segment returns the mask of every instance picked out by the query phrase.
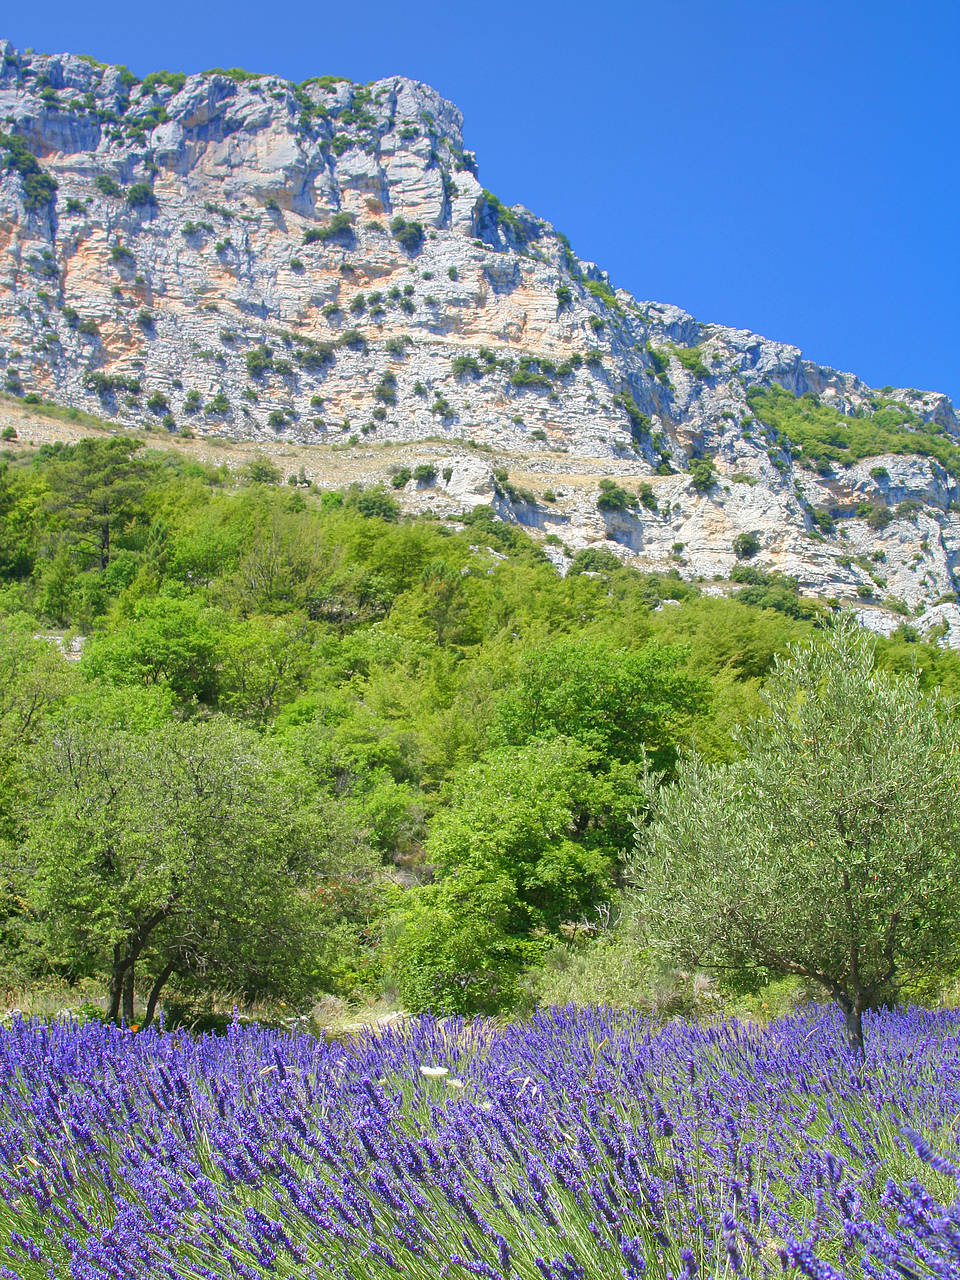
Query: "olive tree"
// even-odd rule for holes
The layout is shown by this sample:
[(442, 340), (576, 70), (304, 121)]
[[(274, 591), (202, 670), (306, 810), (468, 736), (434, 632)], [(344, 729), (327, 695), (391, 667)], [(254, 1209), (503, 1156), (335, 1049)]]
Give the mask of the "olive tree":
[(649, 822), (640, 824), (631, 875), (651, 939), (660, 952), (688, 965), (804, 976), (820, 984), (842, 1005), (850, 1049), (863, 1057), (862, 1012), (891, 998), (901, 973), (942, 960), (955, 945), (960, 912), (960, 745), (951, 707), (938, 695), (924, 696), (916, 673), (897, 678), (875, 671), (871, 637), (850, 621), (843, 621), (824, 639), (778, 660), (762, 695), (764, 711), (738, 734), (739, 758), (731, 764), (709, 764), (693, 753), (681, 758), (675, 782), (656, 793), (651, 782)]

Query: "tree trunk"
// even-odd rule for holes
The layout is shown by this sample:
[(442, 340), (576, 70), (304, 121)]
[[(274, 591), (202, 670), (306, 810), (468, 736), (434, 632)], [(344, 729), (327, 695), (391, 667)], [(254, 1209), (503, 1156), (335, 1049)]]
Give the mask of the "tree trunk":
[(132, 959), (128, 965), (123, 980), (122, 1001), (123, 1021), (128, 1028), (134, 1023), (134, 994), (135, 964)]
[(840, 998), (840, 1003), (844, 1013), (845, 1029), (848, 1048), (852, 1055), (859, 1058), (862, 1064), (865, 1060), (865, 1046), (863, 1033), (862, 1016), (864, 1005), (861, 997), (861, 993), (857, 992), (853, 997), (845, 996)]
[(108, 1016), (109, 1020), (115, 1023), (119, 1021), (121, 1000), (127, 963), (123, 956), (123, 947), (118, 943), (114, 948), (113, 959), (109, 989), (109, 999)]
[(172, 960), (165, 967), (155, 981), (151, 989), (146, 1007), (143, 1024), (148, 1027), (154, 1019), (156, 1008), (162, 989), (176, 968), (176, 960)]

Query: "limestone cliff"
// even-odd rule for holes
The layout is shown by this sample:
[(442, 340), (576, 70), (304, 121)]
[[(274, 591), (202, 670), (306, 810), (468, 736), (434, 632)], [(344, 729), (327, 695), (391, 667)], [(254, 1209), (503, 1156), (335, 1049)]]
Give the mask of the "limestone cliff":
[[(960, 540), (960, 428), (946, 396), (907, 389), (872, 390), (856, 377), (811, 363), (794, 347), (696, 319), (673, 306), (635, 300), (594, 264), (581, 261), (557, 230), (522, 207), (507, 208), (481, 186), (457, 109), (426, 85), (398, 77), (364, 85), (326, 76), (295, 85), (273, 76), (221, 70), (187, 77), (162, 73), (137, 81), (129, 72), (78, 57), (25, 54), (0, 40), (0, 366), (7, 395), (77, 407), (128, 427), (309, 446), (429, 441), (431, 454), (450, 454), (429, 497), (441, 515), (492, 500), (504, 517), (561, 535), (556, 558), (601, 539), (629, 560), (703, 576), (726, 575), (739, 558), (782, 569), (820, 594), (892, 600), (917, 611), (954, 591)], [(484, 445), (511, 464), (507, 480), (483, 459)], [(322, 480), (324, 450), (318, 447), (313, 472)]]

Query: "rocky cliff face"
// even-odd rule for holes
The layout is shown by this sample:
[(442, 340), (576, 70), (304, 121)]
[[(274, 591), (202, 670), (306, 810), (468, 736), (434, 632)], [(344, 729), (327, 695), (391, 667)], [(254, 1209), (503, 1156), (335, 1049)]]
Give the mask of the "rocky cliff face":
[[(915, 611), (954, 591), (960, 543), (960, 428), (947, 397), (905, 389), (872, 390), (855, 377), (805, 361), (797, 348), (698, 320), (671, 305), (638, 301), (573, 252), (562, 234), (522, 207), (507, 208), (481, 186), (474, 157), (463, 146), (461, 113), (427, 86), (397, 77), (364, 86), (326, 77), (299, 84), (233, 71), (145, 78), (74, 56), (30, 56), (0, 41), (0, 365), (9, 396), (45, 398), (137, 428), (318, 446), (424, 441), (441, 460), (429, 499), (441, 514), (491, 499), (503, 516), (560, 536), (555, 558), (600, 540), (629, 560), (704, 576), (727, 575), (738, 559), (784, 570), (821, 595), (893, 599)], [(324, 449), (311, 467), (322, 482)]]

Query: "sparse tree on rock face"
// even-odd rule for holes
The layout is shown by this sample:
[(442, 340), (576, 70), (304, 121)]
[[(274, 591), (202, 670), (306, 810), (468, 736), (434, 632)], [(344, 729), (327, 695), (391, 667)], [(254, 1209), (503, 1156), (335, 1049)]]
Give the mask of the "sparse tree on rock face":
[(711, 765), (692, 754), (681, 759), (675, 783), (651, 797), (650, 823), (640, 826), (632, 874), (651, 937), (661, 952), (687, 964), (799, 975), (820, 983), (843, 1007), (850, 1050), (864, 1056), (862, 1013), (890, 998), (901, 973), (941, 960), (954, 945), (960, 913), (960, 753), (956, 721), (942, 698), (923, 695), (916, 674), (896, 679), (873, 669), (873, 640), (848, 621), (823, 640), (778, 662), (764, 692), (765, 712), (740, 735), (741, 758), (729, 765)]

